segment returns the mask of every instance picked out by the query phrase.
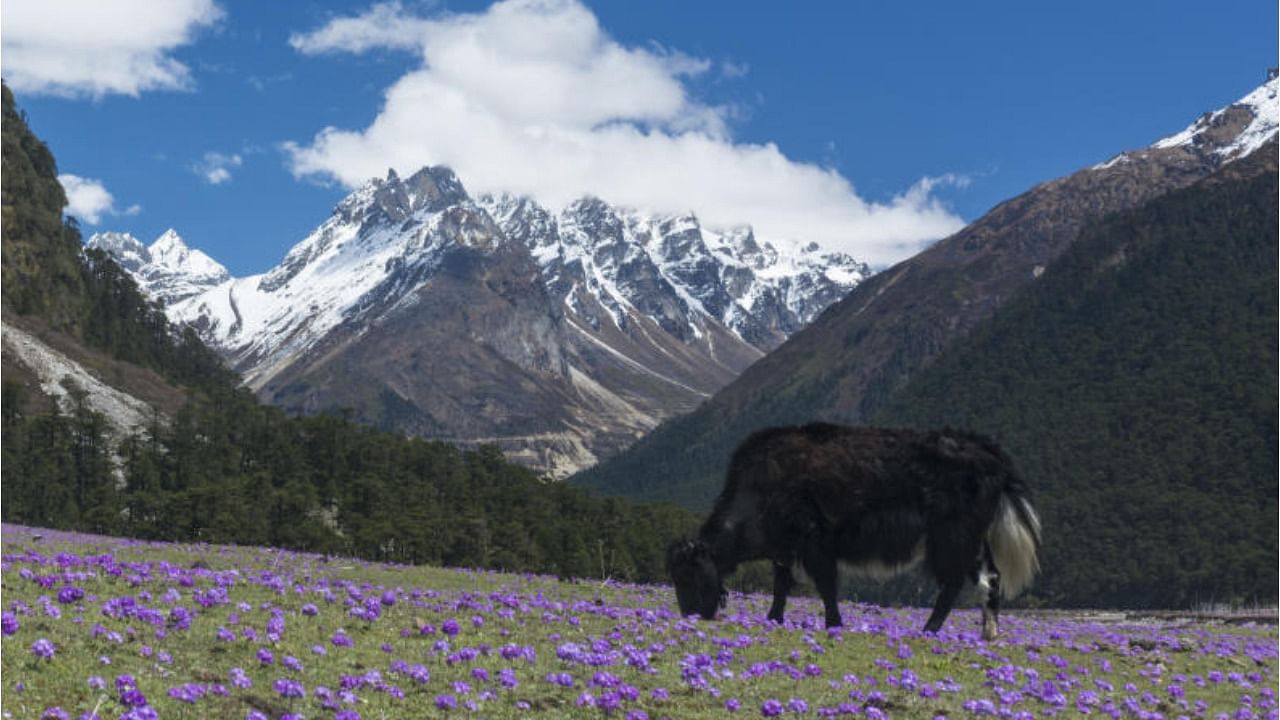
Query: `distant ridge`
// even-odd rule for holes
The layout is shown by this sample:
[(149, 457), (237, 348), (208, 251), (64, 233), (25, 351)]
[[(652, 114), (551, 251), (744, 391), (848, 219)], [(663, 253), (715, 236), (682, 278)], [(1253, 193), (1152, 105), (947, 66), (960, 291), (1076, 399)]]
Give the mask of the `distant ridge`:
[(1146, 148), (1123, 153), (1112, 160), (1042, 184), (1003, 203), (956, 234), (869, 279), (691, 413), (670, 420), (622, 454), (572, 478), (585, 486), (629, 497), (673, 501), (695, 509), (707, 509), (719, 486), (725, 460), (736, 443), (756, 428), (821, 419), (855, 424), (871, 422), (899, 390), (947, 349), (1038, 277), (1068, 248), (1086, 224), (1196, 182), (1239, 160), (1239, 149), (1255, 146), (1258, 127), (1275, 136), (1277, 79), (1272, 78), (1238, 102), (1202, 118), (1188, 130)]

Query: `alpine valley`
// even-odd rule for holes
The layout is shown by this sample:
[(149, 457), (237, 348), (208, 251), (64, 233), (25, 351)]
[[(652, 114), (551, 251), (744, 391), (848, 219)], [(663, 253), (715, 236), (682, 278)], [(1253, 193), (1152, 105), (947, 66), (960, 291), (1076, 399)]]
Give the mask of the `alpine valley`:
[(483, 195), (472, 198), (448, 167), (425, 167), (410, 176), (372, 180), (339, 203), (330, 217), (266, 273), (238, 279), (170, 230), (148, 247), (128, 234), (98, 233), (88, 245), (112, 254), (148, 295), (164, 304), (170, 320), (193, 327), (263, 399), (296, 414), (342, 412), (367, 425), (466, 445), (497, 444), (508, 457), (555, 477), (564, 477), (628, 446), (664, 419), (691, 410), (869, 276), (867, 266), (846, 255), (821, 252), (817, 246), (756, 238), (750, 228), (707, 229), (692, 215), (661, 215), (617, 208), (596, 197), (584, 197), (556, 213), (525, 197)]
[[(1277, 79), (1268, 82), (1227, 108), (1206, 114), (1181, 133), (1029, 190), (916, 256), (873, 276), (692, 413), (666, 422), (630, 449), (570, 479), (571, 483), (635, 499), (672, 501), (698, 511), (708, 509), (724, 481), (724, 468), (734, 446), (760, 427), (820, 421), (921, 428), (959, 427), (989, 436), (1009, 453), (1033, 490), (1047, 538), (1035, 595), (1057, 607), (1190, 607), (1215, 603), (1268, 605), (1276, 601), (1277, 360), (1278, 332)], [(930, 597), (930, 586), (907, 578), (880, 590), (858, 583), (858, 598)]]

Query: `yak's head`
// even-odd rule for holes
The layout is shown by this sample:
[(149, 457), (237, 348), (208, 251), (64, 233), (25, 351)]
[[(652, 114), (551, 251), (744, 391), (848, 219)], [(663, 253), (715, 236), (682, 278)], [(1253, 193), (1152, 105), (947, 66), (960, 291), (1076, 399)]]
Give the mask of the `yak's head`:
[(667, 552), (667, 569), (673, 583), (681, 615), (686, 616), (697, 613), (707, 620), (714, 619), (718, 608), (726, 603), (726, 592), (708, 546), (700, 540), (683, 540), (672, 543)]

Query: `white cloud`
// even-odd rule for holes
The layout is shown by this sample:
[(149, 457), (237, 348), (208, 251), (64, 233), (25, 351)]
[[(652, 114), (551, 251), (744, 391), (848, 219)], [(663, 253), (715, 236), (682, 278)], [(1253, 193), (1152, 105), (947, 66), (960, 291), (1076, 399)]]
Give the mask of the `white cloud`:
[(240, 154), (225, 154), (214, 152), (207, 152), (200, 161), (192, 165), (192, 170), (211, 184), (216, 185), (224, 183), (231, 179), (231, 169), (240, 167), (244, 163)]
[(430, 22), (405, 15), (398, 1), (374, 5), (365, 15), (348, 18), (336, 18), (320, 29), (307, 34), (296, 34), (290, 37), (290, 45), (304, 54), (318, 54), (337, 51), (358, 53), (377, 48), (389, 48), (405, 50), (414, 50), (420, 47), (423, 37), (429, 30)]
[(138, 215), (142, 208), (136, 204), (120, 211), (115, 206), (113, 197), (100, 180), (85, 178), (72, 174), (60, 174), (57, 178), (64, 190), (68, 203), (66, 213), (90, 225), (97, 225), (105, 215)]
[(191, 85), (190, 69), (169, 55), (175, 49), (190, 42), (198, 29), (216, 23), (223, 13), (213, 0), (111, 0), (6, 0), (0, 7), (5, 80), (16, 92), (73, 97), (100, 98), (111, 93), (138, 96), (142, 91), (188, 89)]
[(295, 176), (330, 178), (352, 188), (392, 167), (404, 175), (427, 163), (451, 165), (471, 192), (503, 190), (528, 194), (555, 208), (585, 193), (624, 205), (662, 211), (695, 211), (708, 226), (751, 223), (761, 237), (792, 237), (843, 250), (872, 263), (885, 264), (914, 253), (926, 243), (957, 230), (963, 223), (932, 195), (940, 180), (927, 178), (886, 203), (867, 203), (837, 171), (788, 159), (776, 145), (734, 142), (729, 128), (735, 109), (706, 104), (691, 96), (683, 80), (711, 69), (711, 62), (657, 46), (628, 49), (607, 36), (589, 10), (574, 0), (507, 0), (475, 14), (416, 17), (398, 3), (378, 4), (362, 15), (335, 19), (313, 32), (292, 36), (291, 45), (305, 54), (406, 50), (421, 54), (422, 62), (385, 91), (384, 103), (372, 124), (361, 130), (325, 128), (307, 144), (285, 143)]

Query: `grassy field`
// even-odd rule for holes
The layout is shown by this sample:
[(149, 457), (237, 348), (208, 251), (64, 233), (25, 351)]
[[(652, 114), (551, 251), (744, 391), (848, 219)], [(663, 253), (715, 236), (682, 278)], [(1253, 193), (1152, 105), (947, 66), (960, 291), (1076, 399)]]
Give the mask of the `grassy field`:
[(719, 621), (695, 621), (678, 617), (669, 588), (421, 567), (399, 567), (257, 548), (160, 544), (3, 526), (2, 709), (6, 718), (294, 718), (343, 720), (461, 715), (491, 718), (551, 717), (700, 718), (726, 715), (898, 718), (1037, 717), (1091, 715), (1142, 718), (1276, 718), (1277, 629), (1174, 621), (1128, 624), (1006, 613), (999, 641), (983, 643), (975, 610), (957, 610), (937, 636), (921, 633), (925, 610), (844, 605), (845, 628), (823, 630), (818, 602), (793, 598), (784, 626), (765, 622), (766, 597), (735, 594)]

